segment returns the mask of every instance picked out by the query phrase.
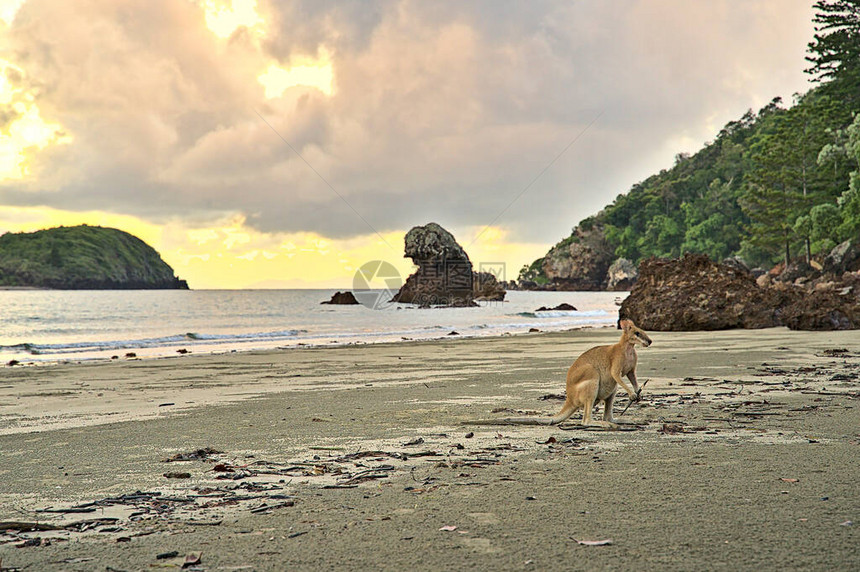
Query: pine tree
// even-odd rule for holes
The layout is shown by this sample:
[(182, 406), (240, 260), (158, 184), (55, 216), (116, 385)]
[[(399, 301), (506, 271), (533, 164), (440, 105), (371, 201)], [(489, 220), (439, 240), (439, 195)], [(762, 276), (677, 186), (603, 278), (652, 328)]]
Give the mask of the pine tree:
[(814, 40), (808, 44), (809, 55), (806, 59), (813, 65), (805, 71), (813, 76), (813, 81), (826, 82), (828, 92), (845, 98), (853, 110), (857, 110), (860, 103), (860, 0), (819, 0), (813, 5), (816, 12), (813, 21), (815, 28)]
[(739, 202), (750, 220), (748, 229), (749, 235), (743, 242), (776, 256), (781, 252), (786, 266), (790, 261), (792, 243), (795, 237), (794, 225), (804, 206), (803, 181), (797, 177), (796, 151), (792, 134), (795, 122), (788, 111), (783, 110), (766, 118), (768, 124), (755, 136), (749, 152), (751, 166), (746, 178), (746, 189)]

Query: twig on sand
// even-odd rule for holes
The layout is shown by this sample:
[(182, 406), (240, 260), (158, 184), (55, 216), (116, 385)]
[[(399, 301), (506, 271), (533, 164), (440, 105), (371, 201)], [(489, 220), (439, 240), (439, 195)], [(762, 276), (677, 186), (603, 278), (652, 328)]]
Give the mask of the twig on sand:
[(549, 425), (548, 421), (541, 422), (540, 418), (500, 418), (498, 419), (485, 419), (461, 421), (459, 425), (530, 425)]
[[(637, 400), (638, 402), (639, 395), (640, 397), (642, 391), (647, 384), (649, 380), (646, 379), (643, 383), (641, 387), (638, 388), (636, 392)], [(634, 401), (634, 400), (631, 399), (626, 406), (619, 415), (619, 417), (623, 415)]]

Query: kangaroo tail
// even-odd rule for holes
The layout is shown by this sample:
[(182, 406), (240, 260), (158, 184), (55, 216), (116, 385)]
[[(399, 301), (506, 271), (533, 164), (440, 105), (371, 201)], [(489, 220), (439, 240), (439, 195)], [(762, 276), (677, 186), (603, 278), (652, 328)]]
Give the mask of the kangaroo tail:
[(567, 400), (559, 413), (549, 419), (547, 425), (556, 425), (566, 420), (575, 412), (577, 408), (574, 404)]

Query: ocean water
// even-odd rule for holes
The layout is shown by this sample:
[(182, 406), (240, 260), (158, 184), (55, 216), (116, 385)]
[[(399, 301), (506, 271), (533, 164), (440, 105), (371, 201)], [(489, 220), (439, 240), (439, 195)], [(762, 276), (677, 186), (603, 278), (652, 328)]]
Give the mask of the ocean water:
[[(148, 291), (76, 291), (4, 290), (0, 292), (0, 360), (39, 363), (111, 358), (133, 352), (139, 357), (175, 356), (179, 349), (198, 354), (263, 349), (436, 339), (455, 331), (462, 336), (492, 336), (526, 332), (531, 328), (550, 331), (587, 327), (614, 327), (619, 303), (626, 294), (613, 292), (509, 292), (505, 302), (485, 302), (476, 308), (443, 308), (419, 309), (407, 304), (384, 305), (380, 310), (363, 306), (321, 305), (335, 290), (170, 290)], [(574, 305), (577, 311), (535, 312), (541, 306), (553, 307), (563, 302)]]

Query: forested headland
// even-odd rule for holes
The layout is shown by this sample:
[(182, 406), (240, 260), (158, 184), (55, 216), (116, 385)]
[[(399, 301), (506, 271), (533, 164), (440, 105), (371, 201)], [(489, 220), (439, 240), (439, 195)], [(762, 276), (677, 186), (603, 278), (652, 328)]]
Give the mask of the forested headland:
[(64, 289), (188, 289), (187, 283), (175, 276), (173, 270), (154, 249), (138, 238), (118, 229), (81, 225), (72, 227), (60, 227), (29, 233), (7, 233), (0, 236), (0, 287), (18, 287)]
[(597, 214), (581, 221), (568, 237), (556, 244), (545, 256), (522, 268), (519, 278), (539, 285), (576, 278), (563, 275), (578, 267), (564, 261), (579, 254), (571, 246), (584, 243), (589, 257), (595, 252), (609, 261), (624, 258), (636, 264), (647, 257), (677, 257), (687, 253), (704, 253), (716, 261), (736, 256), (750, 266), (770, 267), (796, 259), (813, 262), (844, 241), (860, 238), (860, 11), (860, 0), (821, 0), (815, 3), (815, 34), (808, 46), (806, 69), (813, 87), (789, 102), (776, 98), (758, 111), (751, 110), (722, 129), (714, 139), (694, 154), (677, 154), (673, 166), (636, 184)]

